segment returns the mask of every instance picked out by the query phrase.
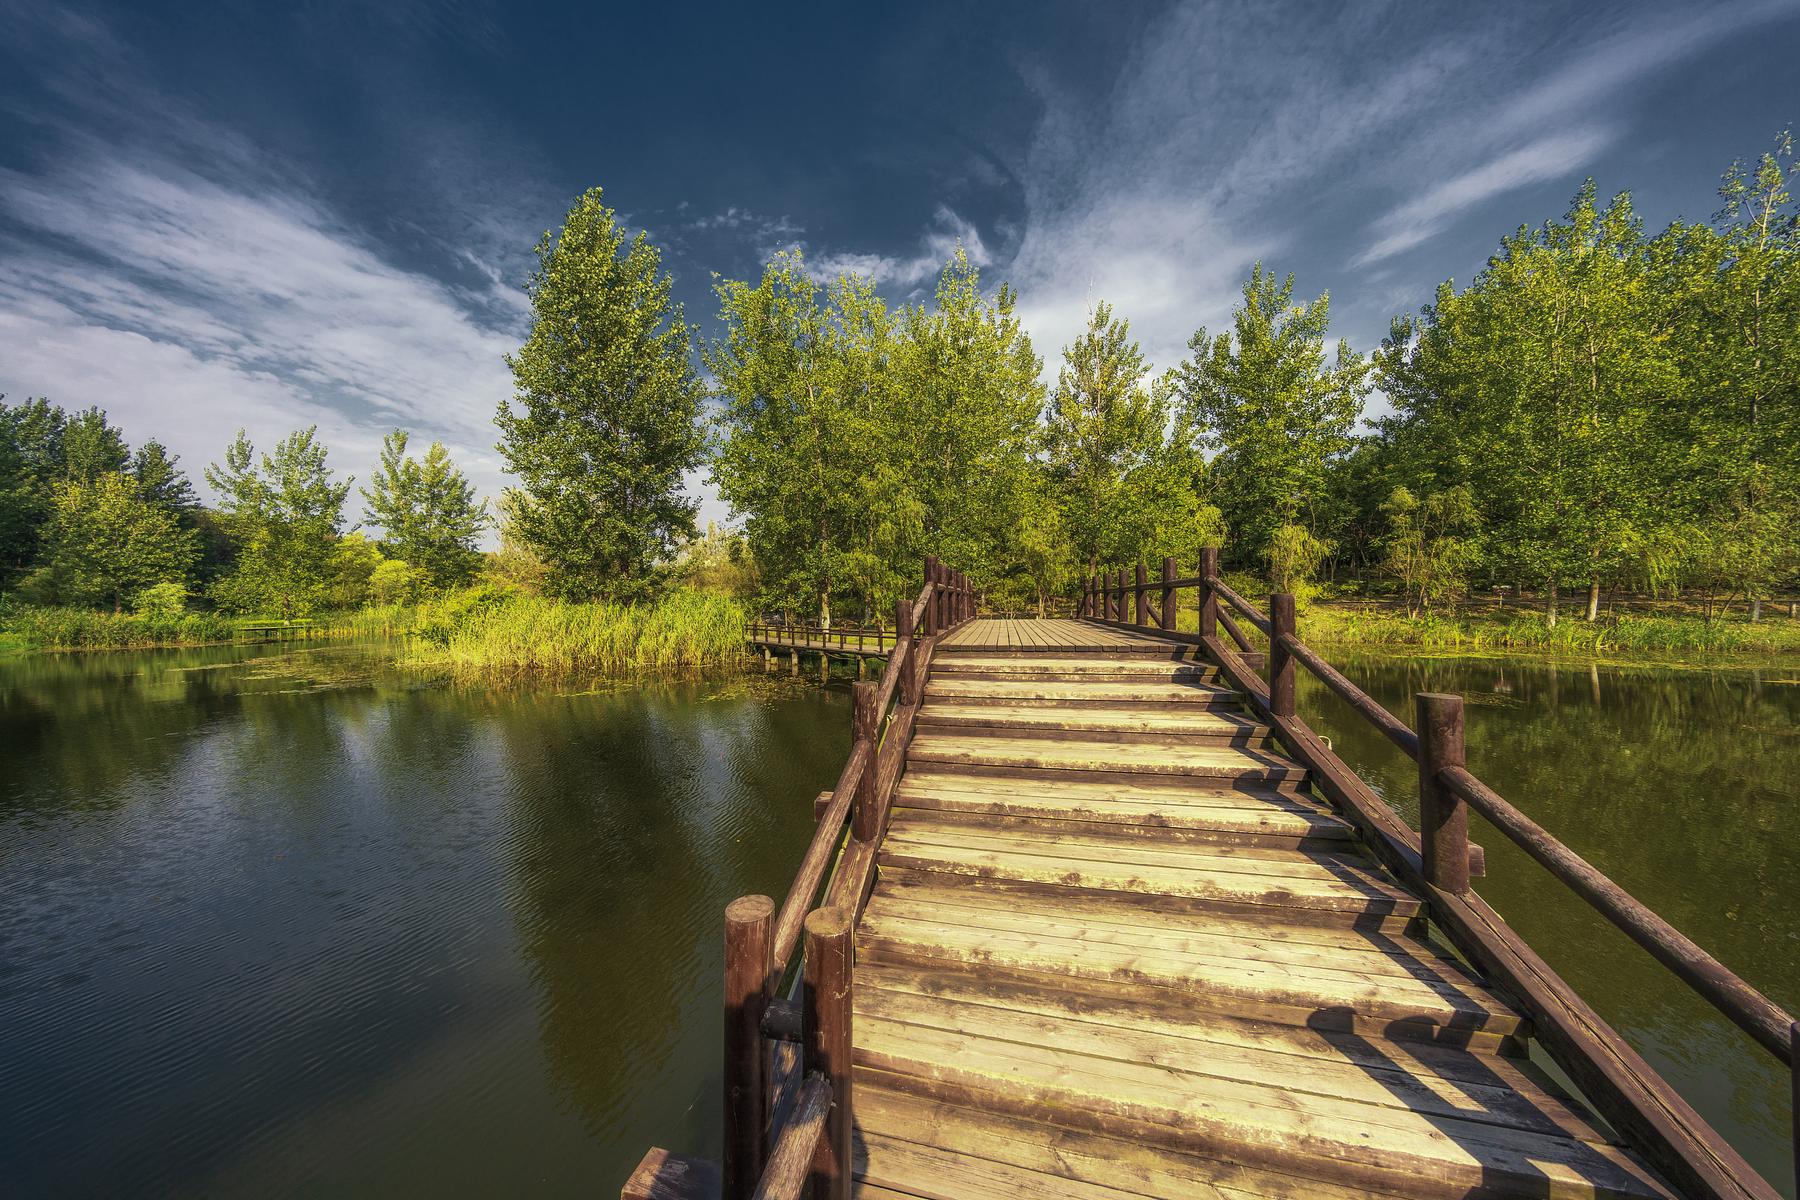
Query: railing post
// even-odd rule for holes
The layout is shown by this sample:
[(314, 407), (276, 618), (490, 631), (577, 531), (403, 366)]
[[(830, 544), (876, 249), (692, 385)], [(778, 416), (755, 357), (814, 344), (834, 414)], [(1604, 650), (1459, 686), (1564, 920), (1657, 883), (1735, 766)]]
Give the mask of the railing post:
[(1415, 698), (1419, 756), (1420, 816), (1423, 869), (1428, 884), (1458, 896), (1469, 891), (1469, 852), (1467, 806), (1460, 796), (1441, 784), (1439, 777), (1444, 769), (1465, 765), (1465, 742), (1462, 697), (1454, 694), (1417, 693)]
[(852, 1113), (851, 1086), (851, 1037), (852, 982), (851, 919), (843, 908), (824, 908), (809, 913), (804, 921), (805, 955), (803, 998), (803, 1070), (822, 1074), (832, 1085), (832, 1104), (812, 1167), (812, 1200), (846, 1200), (850, 1197)]
[(1129, 614), (1127, 609), (1126, 592), (1126, 570), (1122, 567), (1113, 572), (1113, 578), (1115, 591), (1113, 601), (1113, 619), (1120, 623), (1127, 623)]
[(1218, 597), (1210, 581), (1218, 576), (1218, 549), (1209, 547), (1201, 549), (1200, 574), (1199, 634), (1204, 638), (1217, 636)]
[(1176, 577), (1176, 560), (1172, 555), (1164, 558), (1161, 569), (1160, 629), (1171, 632), (1177, 629), (1176, 620), (1177, 612), (1173, 582)]
[(724, 1038), (725, 1042), (723, 1200), (748, 1200), (756, 1190), (766, 1162), (764, 1132), (771, 1100), (762, 1028), (767, 1002), (767, 980), (770, 974), (771, 936), (774, 901), (765, 895), (747, 895), (732, 902), (725, 910), (725, 945)]
[(1275, 593), (1270, 596), (1270, 617), (1272, 629), (1268, 662), (1268, 674), (1271, 709), (1276, 716), (1291, 717), (1295, 715), (1295, 666), (1292, 658), (1282, 642), (1283, 636), (1294, 634), (1296, 627), (1295, 596), (1291, 593)]
[(1134, 567), (1134, 623), (1139, 626), (1146, 626), (1150, 624), (1147, 606), (1147, 568), (1141, 557)]
[(931, 587), (927, 595), (927, 601), (925, 615), (925, 636), (934, 638), (939, 631), (939, 608), (937, 586), (939, 575), (938, 559), (934, 556), (928, 556), (925, 561), (925, 583)]
[(855, 789), (852, 823), (853, 836), (859, 841), (867, 843), (875, 840), (878, 826), (876, 753), (878, 748), (880, 714), (876, 706), (879, 687), (874, 681), (860, 681), (852, 685), (853, 753), (856, 746), (866, 745), (868, 749), (864, 767)]
[(910, 602), (903, 597), (896, 602), (895, 623), (896, 640), (895, 655), (899, 660), (894, 669), (898, 672), (898, 682), (899, 702), (903, 705), (915, 705), (918, 699), (916, 681), (912, 668), (911, 656), (914, 648)]

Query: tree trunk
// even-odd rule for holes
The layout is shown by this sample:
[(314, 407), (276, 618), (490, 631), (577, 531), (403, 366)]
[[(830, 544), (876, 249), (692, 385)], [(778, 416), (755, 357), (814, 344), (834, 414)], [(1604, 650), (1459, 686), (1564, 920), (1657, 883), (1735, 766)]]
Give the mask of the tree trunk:
[(1763, 600), (1759, 597), (1752, 599), (1750, 607), (1749, 620), (1754, 623), (1761, 619)]
[(831, 622), (830, 595), (829, 587), (821, 589), (820, 600), (820, 615), (822, 630), (829, 631)]
[(1556, 627), (1558, 616), (1559, 583), (1553, 579), (1548, 584), (1546, 602), (1546, 613), (1547, 625), (1552, 628)]
[(1597, 621), (1600, 598), (1600, 583), (1597, 577), (1590, 579), (1586, 619), (1590, 623)]

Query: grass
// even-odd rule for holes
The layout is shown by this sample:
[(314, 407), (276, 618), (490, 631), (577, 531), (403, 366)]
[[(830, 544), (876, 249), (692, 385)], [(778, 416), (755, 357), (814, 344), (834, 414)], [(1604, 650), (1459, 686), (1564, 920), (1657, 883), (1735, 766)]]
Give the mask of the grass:
[(683, 675), (738, 665), (745, 659), (746, 612), (738, 602), (721, 595), (683, 589), (647, 604), (573, 603), (474, 587), (419, 606), (369, 609), (349, 619), (343, 630), (365, 637), (405, 636), (408, 642), (401, 664), (446, 673), (462, 681), (500, 680), (536, 676), (612, 675)]
[(190, 645), (229, 641), (237, 636), (237, 621), (217, 614), (191, 613), (165, 618), (64, 607), (18, 607), (6, 611), (4, 635), (0, 635), (0, 644), (32, 649), (125, 648)]

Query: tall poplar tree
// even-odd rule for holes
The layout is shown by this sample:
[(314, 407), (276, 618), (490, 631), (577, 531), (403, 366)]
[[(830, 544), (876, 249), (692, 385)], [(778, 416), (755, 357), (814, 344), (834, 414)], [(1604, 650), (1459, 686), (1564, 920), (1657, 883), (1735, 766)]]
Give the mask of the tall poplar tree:
[(546, 590), (567, 599), (643, 597), (653, 591), (676, 547), (693, 534), (697, 505), (682, 494), (682, 475), (700, 464), (705, 444), (699, 421), (703, 390), (690, 359), (691, 335), (656, 250), (642, 233), (629, 239), (597, 187), (584, 194), (570, 210), (560, 231), (545, 234), (536, 249), (539, 264), (528, 289), (534, 319), (529, 338), (507, 362), (514, 375), (515, 396), (497, 409), (501, 449), (528, 502), (517, 506), (513, 531), (547, 565)]
[(209, 466), (205, 478), (220, 496), (226, 527), (238, 550), (234, 572), (214, 585), (215, 596), (223, 608), (242, 612), (266, 611), (286, 618), (304, 615), (331, 602), (332, 563), (343, 521), (342, 507), (353, 480), (339, 482), (327, 464), (328, 449), (316, 440), (316, 427), (292, 433), (258, 461), (253, 445), (241, 429), (227, 452), (225, 463)]
[(1243, 304), (1233, 313), (1233, 330), (1213, 337), (1202, 327), (1189, 341), (1192, 357), (1178, 369), (1180, 397), (1204, 448), (1217, 452), (1211, 464), (1216, 500), (1232, 534), (1232, 546), (1247, 555), (1265, 556), (1273, 545), (1319, 538), (1327, 532), (1328, 477), (1333, 463), (1348, 452), (1368, 387), (1369, 363), (1340, 339), (1333, 362), (1326, 359), (1325, 338), (1329, 323), (1329, 295), (1323, 294), (1306, 305), (1293, 303), (1293, 275), (1280, 280), (1258, 262), (1243, 289)]

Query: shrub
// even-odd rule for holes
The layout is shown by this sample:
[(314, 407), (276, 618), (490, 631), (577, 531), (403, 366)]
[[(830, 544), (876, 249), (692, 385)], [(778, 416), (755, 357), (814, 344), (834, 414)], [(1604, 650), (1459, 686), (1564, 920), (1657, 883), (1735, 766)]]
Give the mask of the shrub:
[(380, 606), (417, 604), (424, 595), (430, 582), (426, 572), (399, 559), (388, 559), (375, 566), (370, 578), (370, 588), (374, 604)]
[(188, 591), (185, 584), (177, 581), (166, 581), (148, 587), (137, 593), (133, 600), (133, 610), (135, 614), (151, 622), (162, 623), (178, 621), (187, 611)]

